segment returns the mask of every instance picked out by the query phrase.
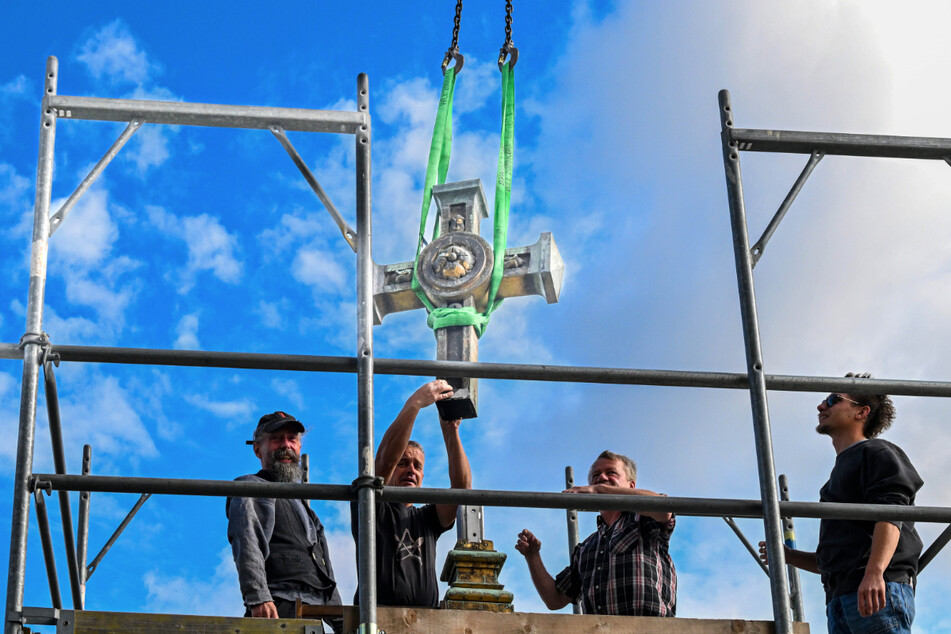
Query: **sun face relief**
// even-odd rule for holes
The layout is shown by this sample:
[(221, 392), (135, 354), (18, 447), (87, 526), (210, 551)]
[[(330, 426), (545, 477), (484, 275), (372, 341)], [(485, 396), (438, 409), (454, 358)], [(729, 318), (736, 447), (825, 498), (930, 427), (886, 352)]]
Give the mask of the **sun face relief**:
[(437, 254), (433, 261), (432, 267), (435, 274), (450, 279), (458, 279), (464, 276), (472, 269), (475, 264), (476, 260), (475, 256), (467, 249), (459, 245), (452, 244)]

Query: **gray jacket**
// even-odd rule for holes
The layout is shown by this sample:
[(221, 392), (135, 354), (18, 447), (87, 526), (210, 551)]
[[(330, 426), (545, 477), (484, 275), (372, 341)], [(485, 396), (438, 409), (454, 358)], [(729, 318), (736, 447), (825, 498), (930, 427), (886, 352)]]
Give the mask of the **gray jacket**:
[[(290, 582), (268, 583), (264, 565), (270, 553), (269, 545), (274, 530), (275, 518), (275, 498), (244, 498), (236, 497), (226, 500), (226, 513), (229, 519), (228, 538), (231, 544), (242, 596), (246, 605), (253, 606), (279, 598), (293, 601), (299, 598), (304, 603), (314, 605), (341, 604), (339, 593), (334, 585), (331, 592), (310, 587), (305, 584)], [(319, 564), (322, 573), (332, 580), (334, 576), (323, 528), (316, 516), (309, 511), (300, 500), (292, 500), (293, 506), (299, 514), (306, 531), (306, 541), (311, 545), (317, 544), (326, 557)], [(260, 472), (239, 477), (236, 481), (268, 482)]]

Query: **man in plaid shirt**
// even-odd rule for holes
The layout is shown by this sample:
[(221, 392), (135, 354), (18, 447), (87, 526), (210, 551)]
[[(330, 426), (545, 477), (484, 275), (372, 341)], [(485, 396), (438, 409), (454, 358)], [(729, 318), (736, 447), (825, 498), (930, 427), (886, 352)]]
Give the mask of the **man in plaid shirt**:
[[(548, 608), (556, 611), (571, 602), (581, 600), (583, 613), (649, 616), (676, 616), (676, 573), (668, 549), (670, 537), (675, 525), (675, 516), (670, 513), (641, 513), (602, 510), (598, 518), (598, 529), (580, 544), (572, 554), (570, 565), (554, 578), (548, 573), (540, 557), (541, 541), (526, 529), (519, 534), (516, 549), (525, 556), (534, 585)], [(604, 450), (593, 464), (588, 475), (589, 486), (577, 486), (565, 491), (572, 493), (617, 494), (659, 496), (664, 495), (635, 487), (636, 465), (629, 457)]]

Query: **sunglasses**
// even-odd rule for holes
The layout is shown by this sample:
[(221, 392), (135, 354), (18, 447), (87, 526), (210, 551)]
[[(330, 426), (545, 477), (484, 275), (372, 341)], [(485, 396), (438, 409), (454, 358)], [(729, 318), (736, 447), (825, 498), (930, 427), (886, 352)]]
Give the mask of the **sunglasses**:
[(859, 404), (858, 402), (847, 398), (841, 395), (842, 394), (833, 393), (824, 399), (826, 406), (830, 408), (836, 404), (841, 401), (847, 401), (857, 405)]

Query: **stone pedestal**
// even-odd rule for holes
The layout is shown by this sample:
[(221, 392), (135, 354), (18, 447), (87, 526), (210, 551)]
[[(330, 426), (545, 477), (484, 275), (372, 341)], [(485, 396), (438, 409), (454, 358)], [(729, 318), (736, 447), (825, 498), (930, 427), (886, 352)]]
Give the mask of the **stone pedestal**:
[(453, 550), (449, 552), (441, 576), (442, 581), (449, 582), (450, 586), (441, 605), (448, 609), (471, 610), (505, 613), (513, 612), (513, 594), (505, 589), (498, 581), (499, 574), (506, 559), (506, 553), (496, 552), (492, 541), (470, 542), (459, 540)]

